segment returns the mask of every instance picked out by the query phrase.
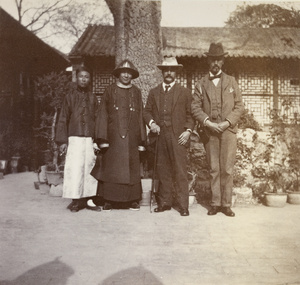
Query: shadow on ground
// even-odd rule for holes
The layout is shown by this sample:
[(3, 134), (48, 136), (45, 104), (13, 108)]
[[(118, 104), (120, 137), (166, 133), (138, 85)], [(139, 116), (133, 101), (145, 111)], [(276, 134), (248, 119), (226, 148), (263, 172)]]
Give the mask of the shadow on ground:
[(118, 272), (107, 278), (102, 282), (98, 285), (130, 285), (134, 284), (147, 285), (163, 285), (157, 277), (151, 272), (146, 269), (142, 266), (137, 266), (139, 267), (134, 267)]
[(18, 277), (14, 280), (8, 281), (6, 280), (0, 281), (0, 285), (31, 285), (35, 284), (44, 285), (44, 284), (51, 285), (49, 284), (56, 285), (63, 285), (67, 284), (68, 278), (74, 274), (73, 269), (64, 263), (59, 260), (59, 258), (57, 258), (50, 262), (41, 265), (31, 269)]

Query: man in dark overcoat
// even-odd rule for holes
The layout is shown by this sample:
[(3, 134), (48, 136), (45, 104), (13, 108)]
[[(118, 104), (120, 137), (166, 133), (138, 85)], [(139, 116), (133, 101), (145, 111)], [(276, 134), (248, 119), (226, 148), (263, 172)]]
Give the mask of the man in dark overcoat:
[(116, 83), (112, 84), (105, 90), (96, 119), (96, 127), (95, 138), (100, 148), (102, 155), (101, 162), (92, 170), (92, 175), (99, 180), (98, 189), (99, 196), (103, 197), (105, 203), (103, 209), (105, 211), (110, 211), (116, 205), (123, 207), (127, 205), (132, 210), (139, 210), (139, 203), (142, 191), (141, 184), (139, 151), (143, 150), (146, 137), (146, 128), (142, 117), (143, 105), (141, 91), (131, 81), (139, 76), (139, 73), (131, 61), (126, 59), (119, 64), (112, 73), (117, 78)]
[(163, 63), (157, 67), (162, 70), (163, 78), (163, 83), (151, 90), (148, 97), (144, 112), (144, 119), (150, 130), (149, 136), (157, 135), (158, 150), (157, 157), (157, 171), (159, 182), (158, 203), (158, 207), (154, 209), (154, 212), (163, 212), (171, 209), (174, 196), (181, 215), (184, 216), (189, 216), (188, 203), (188, 198), (187, 159), (187, 148), (189, 145), (189, 138), (194, 126), (194, 121), (191, 115), (191, 104), (192, 96), (190, 91), (176, 82), (176, 74), (182, 67), (174, 57), (165, 57)]
[(238, 121), (244, 110), (241, 93), (235, 78), (224, 73), (221, 69), (224, 63), (224, 57), (226, 54), (221, 43), (213, 43), (210, 45), (209, 52), (204, 53), (207, 55), (209, 67), (209, 74), (205, 75), (196, 85), (192, 105), (192, 112), (194, 117), (200, 125), (205, 136), (204, 143), (208, 163), (210, 167), (210, 182), (212, 194), (211, 208), (208, 212), (208, 215), (215, 215), (220, 211), (231, 218), (236, 214), (230, 209), (231, 204), (233, 181), (233, 170), (236, 156), (237, 142), (236, 134)]

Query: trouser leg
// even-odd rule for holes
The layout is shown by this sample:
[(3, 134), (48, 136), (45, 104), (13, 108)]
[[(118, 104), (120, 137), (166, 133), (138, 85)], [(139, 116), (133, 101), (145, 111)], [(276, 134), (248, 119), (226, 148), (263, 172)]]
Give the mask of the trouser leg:
[(219, 137), (215, 136), (210, 136), (210, 137), (209, 141), (205, 144), (206, 155), (207, 159), (210, 169), (209, 168), (210, 178), (210, 183), (212, 194), (211, 206), (221, 206), (221, 197), (220, 176), (220, 165), (219, 161), (220, 153), (220, 141)]
[(178, 138), (173, 137), (172, 143), (173, 141), (172, 148), (172, 161), (173, 171), (175, 179), (176, 184), (175, 185), (176, 195), (176, 199), (178, 204), (180, 208), (188, 209), (189, 202), (187, 201), (189, 200), (187, 172), (187, 158), (186, 147), (178, 144)]
[(165, 205), (172, 206), (173, 181), (172, 164), (170, 155), (171, 133), (164, 128), (163, 128), (158, 138), (157, 169), (157, 175), (159, 179), (160, 184), (159, 185), (159, 194), (158, 192), (159, 199), (159, 203), (161, 206)]
[(237, 139), (235, 134), (229, 131), (225, 131), (222, 135), (221, 140), (220, 164), (221, 174), (221, 191), (222, 193), (221, 206), (226, 207), (230, 207), (231, 203), (233, 183), (233, 171), (235, 162), (237, 145)]

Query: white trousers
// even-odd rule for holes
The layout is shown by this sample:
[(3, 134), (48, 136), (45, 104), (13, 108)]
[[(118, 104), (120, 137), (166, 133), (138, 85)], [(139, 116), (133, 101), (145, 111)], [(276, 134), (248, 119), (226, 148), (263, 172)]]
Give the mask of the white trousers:
[(88, 137), (69, 137), (68, 142), (68, 146), (64, 171), (63, 198), (79, 199), (80, 198), (95, 196), (97, 191), (97, 185), (98, 181), (94, 177), (90, 175), (90, 173), (95, 164), (96, 158), (93, 148), (93, 143), (92, 138)]

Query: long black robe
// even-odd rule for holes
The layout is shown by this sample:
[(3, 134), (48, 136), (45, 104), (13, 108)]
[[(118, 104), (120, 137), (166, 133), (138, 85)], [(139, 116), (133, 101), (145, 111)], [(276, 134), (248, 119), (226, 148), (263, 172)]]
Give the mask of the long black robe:
[(102, 157), (100, 166), (97, 171), (91, 172), (101, 183), (100, 192), (100, 196), (103, 196), (105, 200), (123, 202), (137, 200), (141, 198), (141, 188), (140, 163), (138, 146), (143, 145), (146, 139), (145, 127), (142, 114), (143, 108), (142, 98), (140, 90), (134, 85), (130, 88), (120, 88), (115, 84), (111, 84), (106, 90), (103, 96), (97, 116), (96, 121), (96, 130), (95, 137), (97, 141), (101, 143), (105, 142), (109, 143), (109, 147)]

